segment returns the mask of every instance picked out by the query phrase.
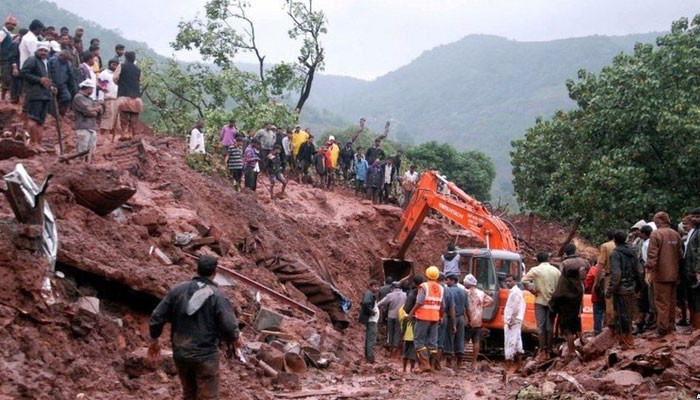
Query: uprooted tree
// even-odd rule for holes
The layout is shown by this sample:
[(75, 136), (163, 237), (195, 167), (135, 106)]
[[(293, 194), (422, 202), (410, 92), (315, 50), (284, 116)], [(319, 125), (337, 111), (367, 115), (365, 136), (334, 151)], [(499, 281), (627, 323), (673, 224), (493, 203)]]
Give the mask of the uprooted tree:
[(700, 21), (698, 14), (689, 26), (687, 18), (673, 22), (671, 33), (658, 37), (656, 45), (637, 43), (633, 54), (620, 54), (597, 76), (584, 70), (579, 72), (578, 81), (568, 80), (566, 84), (571, 98), (577, 102), (578, 108), (569, 112), (559, 111), (549, 120), (538, 119), (535, 125), (528, 129), (524, 139), (514, 141), (511, 154), (515, 189), (519, 202), (527, 208), (553, 218), (571, 220), (582, 217), (582, 232), (590, 236), (599, 235), (610, 227), (627, 227), (640, 218), (647, 218), (655, 211), (666, 210), (676, 219), (700, 202), (700, 112)]

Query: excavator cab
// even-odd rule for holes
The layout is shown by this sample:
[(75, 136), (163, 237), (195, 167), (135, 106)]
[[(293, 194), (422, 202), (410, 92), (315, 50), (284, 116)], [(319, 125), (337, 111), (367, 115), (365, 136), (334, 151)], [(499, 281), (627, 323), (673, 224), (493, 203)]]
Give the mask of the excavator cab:
[(523, 269), (523, 264), (520, 255), (517, 253), (508, 251), (479, 248), (458, 249), (461, 258), (460, 262), (461, 278), (463, 279), (466, 274), (471, 273), (477, 280), (477, 287), (489, 295), (494, 301), (493, 306), (483, 309), (483, 321), (493, 321), (498, 314), (501, 307), (501, 290), (506, 289), (505, 282), (506, 276), (510, 274), (516, 276), (516, 282), (521, 285), (520, 281)]

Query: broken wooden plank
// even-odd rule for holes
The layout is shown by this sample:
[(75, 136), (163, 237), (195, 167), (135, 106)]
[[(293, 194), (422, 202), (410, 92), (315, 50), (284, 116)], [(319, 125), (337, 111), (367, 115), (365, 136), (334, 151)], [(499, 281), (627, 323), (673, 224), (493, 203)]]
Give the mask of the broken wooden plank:
[(219, 265), (217, 269), (218, 271), (228, 274), (241, 281), (252, 286), (269, 295), (289, 305), (291, 305), (297, 308), (303, 312), (311, 316), (315, 316), (315, 311), (312, 309), (288, 297), (281, 294), (274, 290), (251, 279), (237, 272), (225, 267)]

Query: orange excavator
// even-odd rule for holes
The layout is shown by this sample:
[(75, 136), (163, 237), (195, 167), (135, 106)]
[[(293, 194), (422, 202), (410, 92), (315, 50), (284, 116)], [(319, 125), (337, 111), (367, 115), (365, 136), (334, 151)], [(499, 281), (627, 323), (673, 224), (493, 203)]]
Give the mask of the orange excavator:
[[(476, 200), (435, 171), (430, 170), (423, 173), (401, 219), (401, 227), (393, 240), (399, 248), (395, 258), (384, 259), (372, 270), (371, 277), (383, 281), (383, 276), (391, 276), (397, 280), (413, 274), (413, 267), (410, 261), (405, 260), (406, 252), (430, 210), (434, 210), (463, 228), (484, 242), (487, 248), (460, 248), (456, 250), (460, 256), (460, 282), (469, 273), (475, 276), (478, 282), (478, 287), (494, 298), (494, 306), (484, 310), (483, 319), (483, 327), (493, 330), (503, 331), (503, 312), (508, 295), (508, 290), (505, 285), (505, 277), (510, 274), (514, 276), (518, 285), (522, 288), (521, 279), (525, 272), (525, 266), (518, 251), (518, 245), (504, 220), (492, 214), (485, 205)], [(525, 289), (523, 293), (527, 304), (523, 328), (523, 333), (538, 333), (534, 308), (535, 296)], [(593, 325), (591, 295), (585, 295), (582, 322), (584, 331), (592, 330)]]

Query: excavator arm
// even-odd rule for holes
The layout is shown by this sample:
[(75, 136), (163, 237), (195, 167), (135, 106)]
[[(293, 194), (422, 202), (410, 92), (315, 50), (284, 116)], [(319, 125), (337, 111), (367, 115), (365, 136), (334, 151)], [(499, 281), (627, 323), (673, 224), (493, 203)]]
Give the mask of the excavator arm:
[[(435, 171), (426, 171), (422, 175), (411, 199), (402, 217), (401, 226), (394, 240), (398, 247), (397, 259), (404, 259), (406, 252), (428, 213), (431, 209), (438, 212), (482, 240), (488, 248), (507, 250), (517, 252), (518, 248), (510, 230), (501, 219), (493, 215), (484, 205), (467, 194), (453, 183), (448, 181)], [(441, 181), (449, 191), (450, 195), (438, 193), (438, 188)]]

